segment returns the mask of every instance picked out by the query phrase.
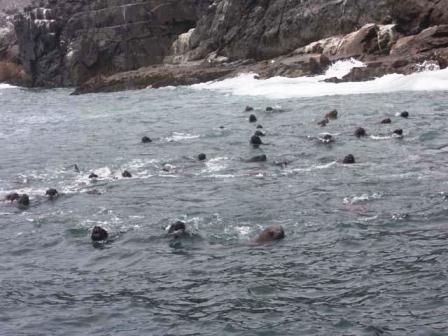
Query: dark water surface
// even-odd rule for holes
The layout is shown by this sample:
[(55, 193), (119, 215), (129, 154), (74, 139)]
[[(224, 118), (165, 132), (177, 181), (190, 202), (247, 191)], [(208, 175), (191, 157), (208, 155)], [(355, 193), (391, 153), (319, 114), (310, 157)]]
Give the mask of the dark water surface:
[[(7, 202), (0, 202), (0, 335), (448, 335), (448, 202), (444, 196), (448, 189), (448, 92), (430, 92), (340, 96), (272, 101), (180, 88), (73, 97), (65, 90), (37, 91), (10, 89), (0, 90), (0, 198), (13, 191), (30, 193), (32, 206), (23, 212)], [(247, 241), (269, 224), (283, 224), (286, 240), (269, 246), (248, 246)], [(247, 143), (256, 126), (247, 122), (248, 113), (242, 112), (247, 104), (260, 108), (255, 112), (268, 135), (262, 140), (271, 144), (255, 150)], [(165, 227), (176, 220), (185, 220), (197, 238), (175, 241), (165, 237)], [(106, 227), (113, 240), (102, 248), (94, 248), (90, 241), (90, 229), (97, 224)], [(326, 111), (337, 107), (341, 117), (324, 129), (315, 125)], [(322, 130), (335, 134), (337, 142), (328, 146), (314, 139)], [(268, 163), (246, 163), (241, 160), (264, 152), (268, 156)], [(52, 202), (42, 196), (50, 186), (65, 194)], [(364, 126), (372, 137), (358, 140), (351, 135), (357, 126)], [(352, 152), (358, 163), (349, 167), (336, 162)], [(279, 103), (285, 112), (267, 113), (260, 109)], [(386, 136), (395, 128), (404, 128), (403, 140)], [(94, 170), (100, 177), (96, 183), (88, 180), (87, 175)], [(410, 119), (394, 117), (401, 110), (409, 110)], [(209, 159), (203, 164), (194, 159), (202, 151)], [(152, 144), (140, 144), (143, 134), (154, 138)], [(132, 179), (120, 178), (124, 168), (134, 174)], [(380, 119), (392, 117), (392, 125), (379, 125)], [(290, 160), (286, 168), (275, 165), (273, 161)], [(168, 173), (161, 169), (167, 163), (175, 167)], [(82, 172), (76, 173), (71, 165), (77, 163)]]

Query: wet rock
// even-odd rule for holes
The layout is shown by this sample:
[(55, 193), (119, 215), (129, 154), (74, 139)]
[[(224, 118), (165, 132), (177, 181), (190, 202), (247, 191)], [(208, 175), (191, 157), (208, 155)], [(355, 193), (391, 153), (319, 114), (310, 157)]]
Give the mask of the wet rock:
[(153, 141), (147, 136), (143, 136), (141, 140), (142, 143), (150, 143)]
[(126, 170), (122, 172), (122, 177), (127, 178), (131, 178), (132, 176), (132, 174), (128, 171)]
[(353, 155), (352, 154), (348, 154), (350, 155), (345, 156), (343, 160), (343, 164), (353, 164), (355, 163), (355, 159)]
[(92, 231), (91, 236), (91, 240), (95, 242), (103, 241), (107, 240), (108, 236), (108, 232), (103, 228), (99, 226), (95, 226)]
[(365, 129), (361, 127), (359, 127), (355, 130), (354, 135), (358, 138), (359, 138), (367, 136), (367, 134)]
[(46, 191), (45, 195), (49, 197), (51, 199), (57, 197), (59, 195), (57, 190), (53, 188), (51, 188), (47, 190)]
[(390, 118), (386, 118), (384, 119), (379, 123), (384, 124), (391, 124), (391, 122), (392, 122)]
[(206, 154), (202, 153), (201, 152), (198, 156), (198, 160), (201, 161), (207, 160), (206, 159)]
[(249, 122), (252, 123), (256, 122), (257, 120), (256, 116), (253, 114), (252, 113), (249, 117)]

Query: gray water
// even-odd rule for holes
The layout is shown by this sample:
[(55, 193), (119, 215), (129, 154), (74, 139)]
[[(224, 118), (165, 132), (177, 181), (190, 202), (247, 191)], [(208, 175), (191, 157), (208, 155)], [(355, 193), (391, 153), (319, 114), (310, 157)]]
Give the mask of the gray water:
[[(448, 335), (448, 246), (447, 202), (448, 144), (448, 92), (429, 92), (342, 96), (281, 100), (231, 96), (207, 91), (178, 88), (71, 97), (68, 90), (37, 91), (17, 89), (0, 90), (0, 198), (13, 191), (26, 192), (31, 196), (31, 208), (22, 211), (7, 202), (0, 202), (0, 335)], [(282, 242), (257, 247), (246, 243), (269, 224), (282, 224), (287, 236)], [(243, 108), (250, 104), (267, 134), (263, 141), (270, 144), (254, 150), (248, 142), (255, 129)], [(177, 220), (184, 220), (196, 238), (176, 240), (166, 237), (165, 227)], [(97, 224), (109, 230), (112, 239), (103, 246), (92, 246), (89, 231)], [(316, 125), (325, 112), (337, 108), (341, 117), (323, 129)], [(322, 131), (333, 133), (337, 141), (326, 146), (315, 139)], [(267, 163), (244, 163), (244, 159), (264, 152), (268, 157)], [(58, 189), (62, 195), (52, 202), (43, 196), (49, 186)], [(351, 134), (358, 125), (366, 128), (370, 137), (358, 140)], [(354, 166), (337, 162), (350, 152), (357, 158)], [(394, 128), (403, 128), (405, 136), (401, 139), (388, 136)], [(282, 112), (263, 112), (267, 105), (281, 105)], [(134, 174), (132, 179), (120, 178), (124, 168)], [(396, 112), (409, 111), (410, 119), (395, 117)], [(86, 177), (94, 170), (100, 177), (95, 183)], [(206, 163), (195, 160), (200, 152), (208, 154)], [(154, 139), (151, 144), (139, 143), (144, 134)], [(392, 125), (379, 125), (384, 117), (392, 117)], [(273, 163), (284, 159), (290, 163), (284, 168)], [(174, 167), (169, 173), (161, 169), (166, 163)], [(75, 162), (82, 172), (73, 171)]]

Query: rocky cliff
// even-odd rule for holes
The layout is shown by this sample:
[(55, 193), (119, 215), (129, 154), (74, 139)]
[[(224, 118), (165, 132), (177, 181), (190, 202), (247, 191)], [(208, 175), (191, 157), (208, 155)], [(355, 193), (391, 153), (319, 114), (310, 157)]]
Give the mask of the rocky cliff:
[(266, 77), (276, 75), (295, 76), (319, 74), (332, 61), (349, 57), (357, 57), (367, 63), (367, 68), (355, 71), (347, 80), (362, 80), (390, 72), (408, 73), (415, 70), (418, 63), (428, 59), (443, 68), (448, 62), (448, 31), (445, 26), (448, 22), (448, 0), (64, 0), (40, 0), (15, 17), (15, 28), (20, 49), (20, 61), (35, 86), (64, 86), (85, 84), (86, 91), (95, 91), (95, 86), (107, 90), (108, 82), (118, 89), (189, 83), (231, 75), (243, 71), (255, 71)]
[(15, 23), (20, 49), (20, 55), (23, 65), (32, 78), (34, 86), (61, 86), (76, 85), (99, 74), (106, 75), (122, 71), (132, 70), (144, 66), (161, 63), (170, 50), (172, 42), (181, 34), (194, 27), (198, 19), (208, 5), (208, 0), (59, 0), (38, 1), (15, 18)]

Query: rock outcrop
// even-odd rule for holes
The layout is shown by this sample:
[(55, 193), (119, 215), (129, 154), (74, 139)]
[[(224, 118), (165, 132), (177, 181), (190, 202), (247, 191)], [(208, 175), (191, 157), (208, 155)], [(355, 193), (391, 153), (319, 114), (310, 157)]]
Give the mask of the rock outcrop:
[(6, 33), (7, 41), (18, 40), (4, 48), (0, 29), (0, 52), (7, 49), (2, 59), (10, 57), (18, 68), (6, 67), (10, 73), (26, 73), (30, 84), (37, 86), (79, 86), (77, 93), (110, 91), (139, 88), (150, 86), (181, 85), (235, 75), (243, 71), (255, 71), (263, 78), (274, 76), (309, 76), (322, 74), (333, 61), (353, 57), (363, 61), (367, 66), (353, 69), (345, 78), (329, 78), (330, 82), (366, 80), (392, 72), (409, 73), (426, 67), (443, 68), (448, 67), (448, 0), (132, 0), (41, 0), (35, 2), (14, 18), (15, 34)]
[(15, 24), (20, 48), (20, 56), (25, 69), (36, 86), (68, 86), (77, 85), (97, 75), (109, 75), (118, 72), (132, 70), (145, 66), (162, 63), (163, 59), (169, 54), (171, 45), (178, 35), (186, 32), (195, 26), (198, 19), (208, 5), (209, 0), (93, 0), (66, 1), (58, 0), (41, 1), (34, 6), (28, 8), (16, 18)]

